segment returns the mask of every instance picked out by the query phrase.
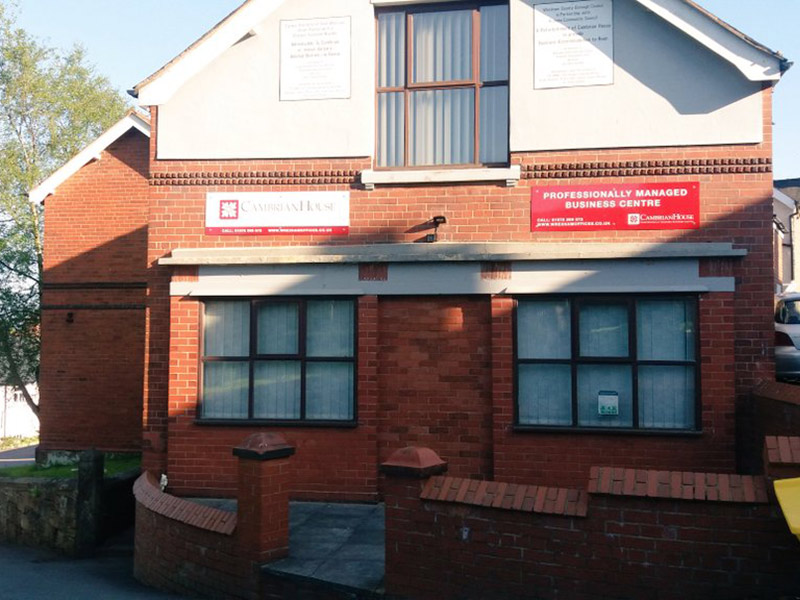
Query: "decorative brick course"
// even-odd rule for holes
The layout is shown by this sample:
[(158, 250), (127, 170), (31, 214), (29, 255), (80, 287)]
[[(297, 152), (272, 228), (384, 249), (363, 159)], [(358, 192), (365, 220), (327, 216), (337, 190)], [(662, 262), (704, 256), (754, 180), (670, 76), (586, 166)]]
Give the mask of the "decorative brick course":
[(717, 174), (772, 173), (772, 162), (770, 157), (724, 157), (709, 159), (645, 160), (601, 162), (525, 164), (522, 173), (523, 179), (569, 179), (573, 178), (673, 176)]
[(359, 178), (359, 171), (348, 169), (339, 169), (335, 170), (235, 171), (154, 172), (150, 180), (151, 185), (158, 186), (190, 186), (209, 185), (213, 186), (226, 185), (317, 185), (344, 184), (356, 184)]

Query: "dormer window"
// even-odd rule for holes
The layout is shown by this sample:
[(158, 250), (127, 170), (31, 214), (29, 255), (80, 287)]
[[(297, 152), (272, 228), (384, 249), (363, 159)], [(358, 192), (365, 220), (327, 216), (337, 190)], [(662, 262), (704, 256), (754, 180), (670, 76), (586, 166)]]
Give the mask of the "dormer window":
[(509, 29), (507, 4), (454, 4), (439, 6), (417, 6), (378, 13), (377, 50), (378, 65), (376, 166), (387, 168), (447, 165), (505, 165), (508, 161), (508, 107)]

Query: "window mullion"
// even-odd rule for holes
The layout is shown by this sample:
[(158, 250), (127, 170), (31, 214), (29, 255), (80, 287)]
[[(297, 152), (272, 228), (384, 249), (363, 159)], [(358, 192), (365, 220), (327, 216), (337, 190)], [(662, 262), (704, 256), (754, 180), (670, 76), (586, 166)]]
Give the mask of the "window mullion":
[(257, 353), (257, 308), (255, 300), (251, 300), (250, 305), (250, 326), (249, 355), (248, 360), (249, 364), (248, 407), (248, 419), (254, 419), (254, 391), (255, 381), (254, 377), (255, 363), (255, 357)]
[(306, 358), (307, 318), (307, 302), (304, 300), (298, 302), (298, 318), (299, 322), (298, 343), (300, 366), (300, 419), (304, 421), (306, 418)]
[(481, 30), (480, 13), (479, 8), (473, 9), (472, 32), (472, 85), (474, 97), (473, 106), (473, 151), (472, 164), (480, 164), (480, 84), (481, 76), (480, 72), (481, 60), (481, 41), (480, 34)]
[(407, 167), (410, 163), (410, 151), (409, 147), (410, 139), (410, 86), (413, 81), (412, 71), (413, 67), (413, 17), (412, 13), (406, 13), (406, 18), (405, 37), (406, 61), (404, 73), (404, 153), (403, 166)]
[(639, 412), (639, 396), (638, 373), (638, 339), (637, 316), (637, 305), (635, 300), (631, 299), (628, 302), (629, 336), (629, 354), (631, 358), (632, 376), (632, 388), (631, 392), (632, 400), (632, 425), (634, 429), (640, 429)]
[(572, 423), (573, 427), (579, 427), (578, 416), (578, 387), (577, 382), (579, 357), (580, 353), (579, 342), (579, 336), (578, 301), (569, 299), (571, 326), (570, 336), (571, 338), (571, 368), (572, 410)]

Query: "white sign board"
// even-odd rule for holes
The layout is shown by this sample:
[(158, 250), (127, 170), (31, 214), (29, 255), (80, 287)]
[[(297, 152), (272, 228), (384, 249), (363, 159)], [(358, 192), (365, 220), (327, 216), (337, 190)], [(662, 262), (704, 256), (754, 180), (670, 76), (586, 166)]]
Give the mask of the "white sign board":
[(280, 21), (280, 101), (332, 99), (350, 98), (351, 81), (351, 28), (350, 17)]
[(581, 1), (536, 4), (534, 14), (534, 88), (541, 89), (613, 84), (613, 0), (585, 0)]
[(611, 391), (598, 391), (598, 415), (603, 416), (619, 416), (619, 397), (617, 392)]
[(206, 195), (205, 233), (211, 235), (315, 234), (342, 235), (349, 233), (349, 192), (304, 192), (224, 193), (214, 192)]

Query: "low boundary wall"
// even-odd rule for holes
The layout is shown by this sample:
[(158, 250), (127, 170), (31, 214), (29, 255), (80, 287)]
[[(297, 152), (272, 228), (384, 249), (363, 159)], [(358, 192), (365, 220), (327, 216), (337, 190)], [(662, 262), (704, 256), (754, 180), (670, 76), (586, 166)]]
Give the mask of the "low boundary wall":
[(112, 477), (103, 477), (104, 456), (100, 452), (86, 451), (81, 456), (76, 468), (77, 472), (74, 478), (0, 478), (0, 540), (27, 546), (48, 548), (67, 555), (89, 556), (101, 541), (109, 535), (133, 524), (133, 499), (131, 488), (136, 472), (122, 473)]
[(199, 596), (223, 600), (232, 599), (255, 600), (261, 597), (261, 564), (287, 555), (289, 536), (289, 494), (292, 487), (292, 478), (288, 461), (294, 450), (280, 436), (273, 434), (254, 434), (232, 450), (238, 458), (238, 501), (236, 513), (221, 510), (167, 494), (160, 487), (153, 474), (145, 471), (135, 483), (136, 515), (134, 574), (140, 581), (157, 588), (195, 597)]
[(773, 599), (800, 591), (800, 544), (789, 531), (778, 506), (768, 493), (769, 481), (762, 477), (593, 467), (587, 491), (482, 482), (441, 476), (445, 463), (422, 475), (417, 465), (425, 461), (404, 459), (402, 468), (390, 458), (386, 492), (387, 593), (423, 599), (474, 598), (610, 599), (631, 598), (673, 599), (700, 598)]

